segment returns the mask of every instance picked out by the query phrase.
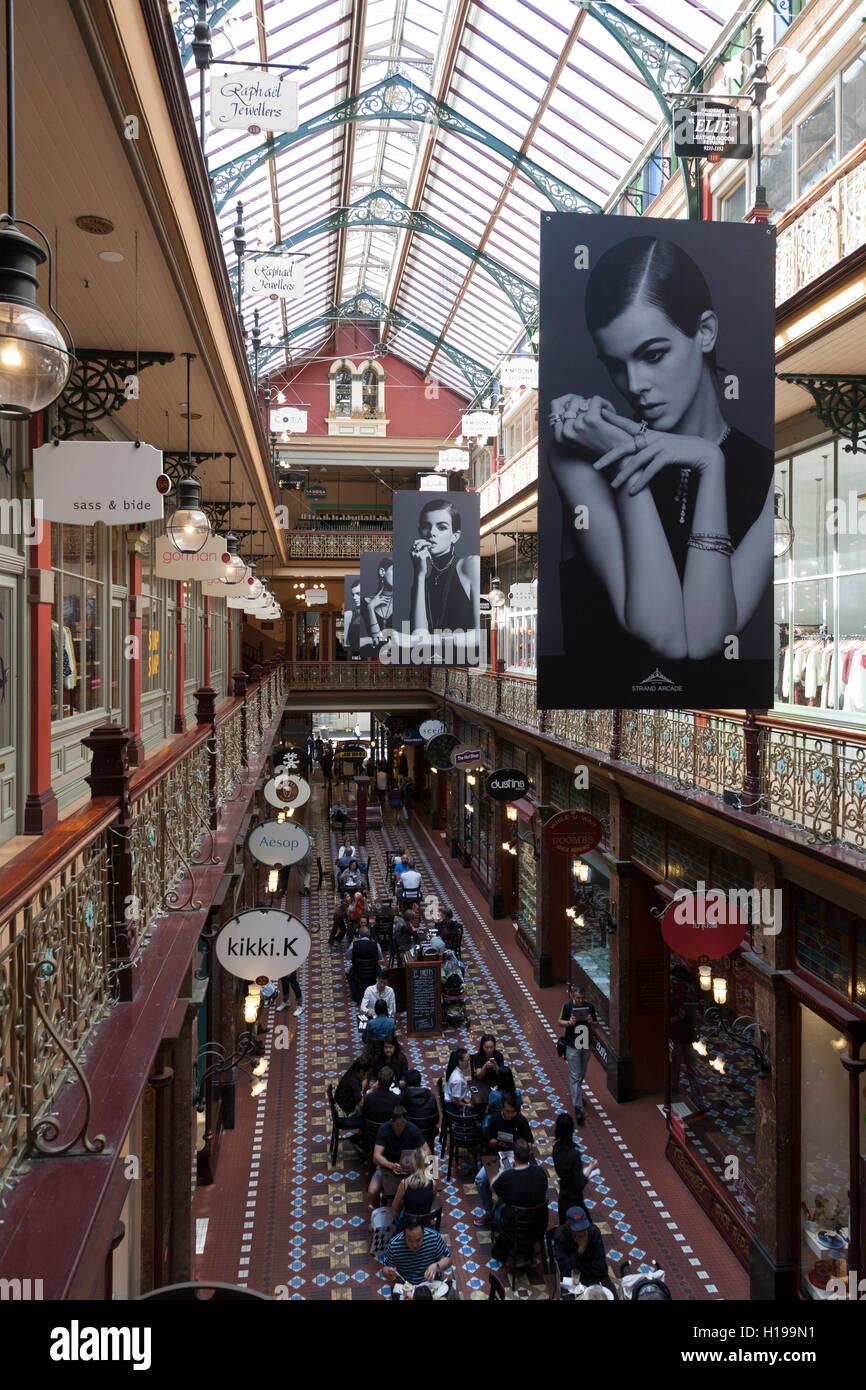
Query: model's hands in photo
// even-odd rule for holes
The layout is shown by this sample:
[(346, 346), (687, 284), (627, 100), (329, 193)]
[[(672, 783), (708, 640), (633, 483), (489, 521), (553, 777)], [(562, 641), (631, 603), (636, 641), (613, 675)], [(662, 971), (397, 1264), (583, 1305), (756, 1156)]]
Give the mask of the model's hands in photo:
[(430, 553), (432, 544), (428, 541), (420, 538), (413, 541), (411, 556), (415, 572), (421, 577), (425, 577), (429, 574), (431, 567)]
[(639, 425), (618, 415), (609, 401), (599, 396), (586, 397), (570, 394), (552, 399), (550, 407), (550, 419), (556, 443), (566, 445), (591, 456), (605, 454), (619, 446), (630, 446), (631, 439), (639, 430)]
[(632, 496), (640, 492), (656, 474), (666, 467), (687, 467), (701, 473), (724, 469), (724, 456), (719, 446), (699, 436), (679, 435), (653, 431), (642, 426), (629, 441), (611, 449), (592, 465), (598, 472), (615, 464), (621, 466), (611, 480), (611, 487), (616, 490), (628, 482), (627, 494)]

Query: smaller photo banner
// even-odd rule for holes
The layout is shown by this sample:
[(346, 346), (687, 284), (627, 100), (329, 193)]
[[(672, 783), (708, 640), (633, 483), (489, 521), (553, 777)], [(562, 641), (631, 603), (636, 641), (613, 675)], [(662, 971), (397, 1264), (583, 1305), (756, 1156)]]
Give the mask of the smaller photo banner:
[(361, 573), (345, 574), (344, 581), (344, 613), (343, 646), (356, 659), (360, 654), (362, 628), (361, 613)]

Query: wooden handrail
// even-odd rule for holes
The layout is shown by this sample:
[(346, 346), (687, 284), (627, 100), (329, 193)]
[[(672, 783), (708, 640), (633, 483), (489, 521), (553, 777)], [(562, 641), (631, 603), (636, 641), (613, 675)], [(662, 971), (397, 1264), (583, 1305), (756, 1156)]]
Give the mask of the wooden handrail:
[(5, 867), (0, 875), (3, 885), (0, 895), (0, 923), (5, 923), (35, 895), (41, 885), (57, 875), (91, 842), (119, 816), (118, 805), (114, 798), (104, 797), (95, 800), (38, 836)]
[(208, 735), (208, 725), (194, 727), (181, 735), (177, 735), (171, 745), (144, 763), (130, 778), (129, 791), (131, 801), (136, 801), (161, 779), (189, 753), (206, 742)]

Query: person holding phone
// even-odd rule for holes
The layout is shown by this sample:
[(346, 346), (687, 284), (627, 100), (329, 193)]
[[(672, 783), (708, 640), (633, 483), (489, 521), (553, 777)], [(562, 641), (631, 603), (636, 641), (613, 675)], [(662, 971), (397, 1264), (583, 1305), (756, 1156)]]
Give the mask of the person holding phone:
[(431, 1151), (420, 1130), (409, 1120), (405, 1107), (399, 1104), (394, 1107), (389, 1120), (382, 1124), (377, 1132), (373, 1151), (374, 1173), (368, 1188), (368, 1195), (375, 1206), (378, 1202), (379, 1194), (384, 1190), (386, 1196), (394, 1196), (404, 1173), (401, 1157), (404, 1152), (412, 1150), (422, 1150), (428, 1157)]

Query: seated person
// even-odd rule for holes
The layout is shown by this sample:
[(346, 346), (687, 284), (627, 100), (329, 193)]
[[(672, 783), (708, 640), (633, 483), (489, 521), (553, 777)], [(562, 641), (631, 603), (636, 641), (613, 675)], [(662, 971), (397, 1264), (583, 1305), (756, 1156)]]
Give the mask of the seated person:
[(353, 857), (345, 868), (340, 872), (338, 880), (338, 885), (341, 891), (351, 891), (353, 894), (361, 888), (362, 878), (356, 859)]
[(394, 991), (388, 984), (388, 975), (386, 970), (380, 968), (375, 984), (368, 986), (361, 1000), (361, 1013), (368, 1018), (372, 1018), (377, 1000), (381, 998), (386, 1001), (388, 1014), (393, 1019), (396, 1015), (396, 1003)]
[(384, 1277), (392, 1286), (399, 1282), (414, 1286), (432, 1282), (441, 1278), (452, 1262), (448, 1245), (435, 1229), (425, 1227), (415, 1218), (410, 1218), (405, 1221), (404, 1229), (392, 1238), (385, 1253), (383, 1271)]
[[(506, 1152), (513, 1149), (518, 1139), (522, 1139), (531, 1148), (533, 1142), (531, 1129), (524, 1117), (519, 1112), (519, 1107), (513, 1093), (503, 1097), (501, 1110), (485, 1120), (484, 1135), (485, 1148), (489, 1153)], [(492, 1220), (493, 1204), (490, 1182), (486, 1167), (482, 1162), (476, 1177), (476, 1186), (484, 1214), (475, 1218), (475, 1226), (489, 1226)]]
[(449, 949), (454, 949), (461, 937), (464, 925), (456, 919), (451, 909), (445, 908), (442, 913), (438, 926), (439, 933)]
[(365, 1040), (369, 1057), (376, 1057), (381, 1051), (383, 1043), (389, 1038), (393, 1039), (395, 1035), (395, 1026), (393, 1018), (389, 1015), (387, 1001), (380, 996), (374, 1003), (374, 1017), (368, 1022), (365, 1033)]
[(513, 1241), (515, 1219), (513, 1207), (535, 1207), (547, 1204), (548, 1178), (544, 1167), (531, 1161), (530, 1145), (524, 1139), (517, 1139), (514, 1145), (511, 1165), (492, 1180), (491, 1189), (496, 1201), (493, 1211), (493, 1224), (505, 1247), (502, 1253), (506, 1253)]
[(338, 867), (341, 871), (349, 867), (350, 863), (356, 856), (356, 848), (347, 841), (342, 843), (338, 851), (336, 862)]
[(420, 897), (421, 883), (421, 875), (415, 868), (411, 859), (407, 859), (397, 887), (397, 898), (406, 901), (407, 897), (413, 901), (418, 901)]
[[(388, 1120), (381, 1125), (376, 1135), (373, 1153), (375, 1171), (368, 1188), (368, 1193), (374, 1205), (378, 1205), (378, 1198), (384, 1183), (386, 1195), (395, 1193), (400, 1179), (404, 1176), (400, 1156), (406, 1151), (419, 1149), (429, 1156), (430, 1149), (417, 1127), (409, 1122), (404, 1106), (398, 1103), (394, 1107)], [(396, 1175), (398, 1182), (393, 1180)]]
[(408, 1072), (406, 1088), (403, 1093), (403, 1102), (410, 1120), (420, 1127), (430, 1128), (433, 1124), (441, 1125), (442, 1119), (437, 1095), (427, 1087), (423, 1086), (420, 1071), (413, 1069)]
[(369, 1085), (362, 1104), (362, 1114), (364, 1122), (376, 1122), (380, 1125), (390, 1118), (400, 1099), (391, 1089), (393, 1082), (393, 1073), (390, 1068), (384, 1067), (376, 1075), (376, 1082)]
[(501, 1052), (497, 1050), (495, 1037), (491, 1034), (483, 1034), (480, 1039), (478, 1049), (472, 1060), (472, 1070), (473, 1080), (476, 1084), (483, 1085), (489, 1090), (492, 1086), (500, 1068), (505, 1067), (504, 1058)]
[(443, 1088), (446, 1110), (453, 1115), (461, 1115), (472, 1108), (472, 1099), (469, 1089), (470, 1055), (466, 1047), (459, 1047), (450, 1054), (445, 1073)]
[(365, 1058), (359, 1057), (354, 1060), (338, 1083), (334, 1093), (334, 1101), (347, 1118), (360, 1126), (363, 1120), (362, 1109), (365, 1092), (368, 1084), (369, 1064)]
[(398, 852), (394, 857), (391, 866), (391, 873), (393, 882), (396, 886), (406, 866), (401, 853)]
[(488, 1110), (491, 1115), (501, 1111), (503, 1094), (513, 1094), (519, 1107), (522, 1102), (522, 1093), (516, 1086), (511, 1068), (501, 1067), (497, 1073), (495, 1086), (490, 1092), (488, 1100)]
[(349, 817), (349, 808), (343, 803), (338, 803), (332, 806), (331, 813), (331, 822), (344, 829)]
[(568, 1209), (566, 1222), (557, 1228), (554, 1238), (554, 1256), (561, 1276), (577, 1278), (585, 1285), (602, 1284), (609, 1285), (609, 1277), (602, 1236), (597, 1226), (592, 1223), (582, 1207), (576, 1205)]
[(409, 1219), (426, 1217), (432, 1209), (436, 1191), (436, 1181), (429, 1176), (427, 1156), (422, 1149), (418, 1149), (410, 1152), (405, 1164), (407, 1172), (397, 1188), (392, 1204), (392, 1211), (398, 1218), (398, 1229), (403, 1229)]
[(398, 949), (405, 952), (417, 944), (420, 937), (420, 913), (407, 910), (399, 919), (395, 919), (395, 941)]
[(393, 1072), (394, 1084), (402, 1092), (407, 1085), (409, 1072), (408, 1061), (394, 1033), (382, 1041), (380, 1049), (374, 1057), (368, 1046), (368, 1054), (372, 1059), (372, 1070), (375, 1075), (382, 1066), (387, 1067)]

